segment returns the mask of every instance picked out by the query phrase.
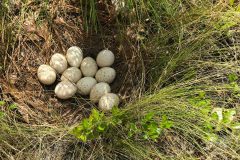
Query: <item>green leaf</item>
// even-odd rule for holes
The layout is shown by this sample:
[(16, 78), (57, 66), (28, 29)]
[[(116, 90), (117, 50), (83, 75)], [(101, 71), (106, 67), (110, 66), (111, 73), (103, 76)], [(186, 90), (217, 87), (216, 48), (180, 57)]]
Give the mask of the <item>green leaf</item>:
[(203, 127), (206, 132), (210, 133), (214, 131), (213, 126), (214, 128), (213, 124), (207, 121), (205, 122)]
[(83, 119), (82, 124), (82, 125), (84, 129), (88, 129), (92, 128), (92, 123), (90, 123), (88, 119)]
[(161, 120), (160, 127), (163, 129), (168, 129), (172, 127), (173, 126), (173, 122), (168, 120), (167, 116), (165, 115), (162, 116), (162, 122)]
[(218, 136), (217, 135), (213, 133), (210, 133), (206, 135), (206, 139), (207, 141), (216, 142), (218, 140)]
[(219, 117), (218, 119), (218, 114), (215, 112), (211, 114), (211, 116), (212, 120), (217, 121), (218, 121)]
[(149, 136), (146, 134), (144, 134), (143, 137), (145, 139), (149, 139)]
[[(236, 74), (232, 73), (228, 75), (228, 79), (230, 83), (235, 82), (237, 79), (238, 81), (238, 76)], [(233, 0), (233, 1), (234, 1), (235, 0)]]
[(229, 0), (229, 3), (232, 7), (234, 4), (235, 0)]
[(81, 132), (82, 128), (82, 126), (78, 126), (74, 128), (70, 131), (70, 134), (77, 135)]
[(232, 122), (234, 118), (235, 113), (236, 115), (236, 110), (234, 109), (227, 109), (229, 110), (225, 110), (223, 113), (223, 123), (228, 124)]
[(17, 104), (13, 103), (14, 104), (11, 104), (8, 108), (11, 110), (13, 110), (18, 108)]
[(212, 108), (211, 106), (205, 106), (205, 107), (201, 109), (201, 111), (203, 114), (208, 115), (210, 112)]
[(238, 82), (231, 82), (230, 84), (233, 89), (233, 92), (236, 93), (240, 92), (240, 88), (238, 84), (236, 83)]
[(93, 110), (92, 108), (91, 116), (93, 119), (94, 120), (99, 120), (100, 116), (100, 114), (98, 110), (94, 108)]
[(210, 106), (211, 105), (211, 101), (208, 99), (206, 100), (202, 100), (198, 101), (197, 106), (199, 107), (203, 107)]
[(76, 138), (78, 138), (84, 142), (88, 141), (87, 140), (87, 136), (85, 135), (80, 135)]
[(214, 108), (212, 111), (212, 115), (215, 116), (217, 116), (217, 119), (219, 123), (221, 123), (223, 119), (223, 108)]
[(0, 106), (6, 105), (4, 104), (7, 102), (3, 101), (0, 101)]
[(157, 123), (150, 123), (152, 124), (148, 125), (148, 130), (144, 132), (146, 133), (145, 134), (149, 135), (147, 136), (149, 137), (153, 140), (156, 140), (159, 136), (161, 132), (161, 130), (158, 126)]
[(114, 126), (119, 125), (123, 122), (122, 121), (121, 119), (117, 117), (113, 117), (113, 118), (109, 124), (112, 124)]
[(120, 109), (117, 107), (113, 107), (111, 111), (113, 117), (114, 116), (118, 116), (120, 112)]
[(150, 112), (148, 113), (147, 113), (142, 121), (144, 123), (151, 121), (154, 115), (154, 112)]
[(199, 94), (199, 98), (204, 99), (206, 95), (207, 94), (203, 91), (200, 91)]
[(0, 112), (0, 119), (2, 119), (5, 115), (5, 113), (1, 111)]
[(137, 134), (141, 131), (137, 128), (136, 124), (132, 123), (130, 123), (129, 126), (128, 136), (131, 137), (135, 134)]
[(97, 130), (100, 132), (104, 132), (106, 130), (107, 126), (108, 125), (102, 124), (101, 124), (97, 126)]

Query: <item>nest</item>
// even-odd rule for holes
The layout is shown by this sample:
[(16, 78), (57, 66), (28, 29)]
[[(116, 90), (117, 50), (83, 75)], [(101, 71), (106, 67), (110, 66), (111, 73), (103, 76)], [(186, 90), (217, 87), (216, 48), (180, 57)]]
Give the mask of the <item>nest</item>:
[[(116, 58), (113, 68), (117, 70), (117, 77), (111, 86), (113, 93), (118, 93), (123, 103), (138, 97), (143, 88), (144, 80), (142, 57), (136, 50), (132, 43), (127, 35), (124, 39), (120, 39), (118, 31), (114, 25), (115, 20), (111, 14), (111, 8), (100, 4), (98, 17), (102, 27), (100, 35), (93, 32), (84, 33), (83, 24), (83, 20), (79, 7), (74, 4), (63, 2), (49, 5), (46, 12), (50, 14), (49, 20), (40, 18), (41, 12), (37, 3), (28, 4), (30, 12), (25, 13), (24, 20), (19, 22), (20, 28), (15, 27), (13, 31), (15, 38), (15, 45), (5, 53), (4, 60), (4, 75), (0, 77), (1, 89), (1, 98), (8, 102), (17, 104), (17, 110), (21, 115), (20, 120), (32, 124), (41, 124), (45, 123), (50, 124), (63, 123), (72, 124), (87, 116), (89, 112), (95, 105), (90, 102), (87, 97), (83, 97), (77, 94), (72, 99), (66, 100), (58, 100), (54, 94), (54, 89), (55, 83), (51, 86), (44, 86), (39, 82), (36, 74), (38, 67), (42, 64), (48, 64), (51, 56), (56, 52), (64, 54), (69, 47), (75, 45), (80, 47), (83, 51), (84, 57), (89, 56), (95, 58), (98, 53), (104, 48), (108, 48), (115, 54)], [(9, 25), (14, 25), (21, 13), (13, 10), (14, 18)], [(22, 6), (20, 5), (14, 9), (19, 11)], [(61, 79), (58, 76), (56, 84)]]

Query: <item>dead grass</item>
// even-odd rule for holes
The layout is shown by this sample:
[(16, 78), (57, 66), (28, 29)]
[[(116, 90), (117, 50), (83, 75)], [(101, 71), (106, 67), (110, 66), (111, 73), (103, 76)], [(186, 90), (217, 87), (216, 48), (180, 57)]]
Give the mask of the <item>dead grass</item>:
[[(214, 34), (208, 37), (201, 31), (202, 23), (198, 16), (206, 19), (211, 29), (213, 20), (224, 12), (228, 6), (226, 1), (216, 2), (213, 8), (205, 13), (205, 8), (197, 8), (204, 3), (208, 6), (212, 2), (202, 1), (188, 1), (183, 6), (181, 1), (162, 1), (160, 5), (161, 10), (153, 10), (149, 12), (143, 2), (127, 1), (131, 7), (138, 8), (139, 12), (134, 9), (119, 16), (110, 2), (99, 1), (96, 6), (97, 12), (97, 17), (88, 13), (96, 13), (90, 1), (39, 1), (6, 1), (6, 8), (0, 15), (0, 40), (0, 64), (3, 68), (0, 72), (0, 99), (8, 103), (0, 107), (0, 111), (4, 111), (6, 116), (0, 122), (0, 159), (144, 159), (203, 159), (237, 159), (239, 152), (239, 138), (233, 134), (226, 138), (221, 140), (219, 144), (208, 144), (202, 140), (202, 131), (196, 123), (202, 124), (205, 117), (199, 116), (195, 110), (186, 111), (181, 109), (181, 104), (188, 105), (186, 95), (193, 93), (187, 89), (200, 87), (210, 93), (215, 105), (223, 104), (229, 107), (234, 107), (239, 110), (237, 99), (230, 100), (229, 92), (218, 83), (227, 82), (226, 77), (230, 72), (238, 73), (238, 49), (237, 36), (232, 38), (234, 46), (229, 46), (228, 39)], [(70, 100), (64, 101), (57, 99), (53, 92), (55, 84), (51, 86), (42, 86), (37, 79), (36, 72), (39, 65), (49, 62), (51, 55), (56, 52), (64, 53), (71, 45), (76, 45), (82, 48), (85, 56), (90, 56), (95, 58), (97, 53), (104, 48), (108, 48), (116, 54), (116, 62), (114, 66), (118, 73), (117, 79), (112, 85), (113, 92), (118, 93), (122, 100), (122, 106), (127, 103), (127, 107), (123, 111), (137, 117), (151, 110), (161, 114), (165, 113), (178, 122), (175, 129), (164, 134), (158, 143), (150, 142), (141, 142), (136, 139), (127, 139), (120, 126), (118, 137), (106, 139), (104, 138), (85, 143), (78, 141), (68, 133), (72, 125), (80, 121), (88, 115), (94, 105), (89, 102), (86, 97), (76, 96)], [(18, 108), (11, 110), (7, 107), (15, 102)], [(152, 18), (158, 22), (144, 19), (148, 16)], [(176, 17), (182, 25), (177, 26)], [(205, 46), (199, 45), (198, 41), (204, 42)], [(156, 1), (151, 1), (152, 4), (159, 5)], [(198, 9), (197, 15), (195, 10), (191, 11), (191, 8)], [(209, 39), (215, 37), (216, 42)], [(185, 12), (190, 13), (185, 17)], [(150, 84), (157, 82), (155, 86)], [(195, 59), (191, 60), (192, 54)], [(190, 112), (194, 114), (192, 118)]]
[[(69, 101), (59, 101), (54, 95), (53, 91), (55, 84), (51, 86), (44, 86), (39, 83), (36, 76), (36, 72), (39, 65), (49, 63), (50, 58), (53, 53), (58, 52), (64, 54), (71, 45), (76, 45), (82, 48), (84, 52), (84, 56), (90, 56), (95, 58), (97, 53), (104, 48), (108, 48), (116, 54), (116, 62), (114, 65), (117, 71), (118, 76), (116, 80), (112, 85), (113, 92), (119, 93), (124, 101), (134, 97), (132, 95), (138, 95), (141, 91), (139, 85), (143, 85), (142, 79), (140, 74), (143, 67), (141, 55), (132, 49), (135, 46), (130, 46), (131, 43), (126, 41), (127, 36), (120, 39), (118, 31), (114, 25), (114, 20), (104, 21), (110, 16), (104, 4), (99, 4), (102, 9), (100, 20), (104, 22), (101, 33), (87, 33), (83, 31), (83, 18), (80, 13), (81, 11), (77, 5), (63, 1), (53, 1), (48, 4), (29, 1), (26, 3), (18, 2), (18, 7), (12, 7), (13, 11), (9, 12), (8, 16), (12, 17), (6, 25), (3, 30), (8, 33), (7, 27), (12, 26), (11, 32), (15, 43), (3, 42), (6, 48), (11, 46), (11, 50), (5, 50), (4, 55), (4, 73), (1, 79), (3, 99), (9, 102), (14, 102), (18, 104), (18, 110), (26, 123), (37, 124), (47, 123), (52, 124), (65, 122), (71, 124), (80, 120), (83, 116), (87, 114), (90, 109), (92, 104), (85, 100), (86, 97), (82, 97), (78, 95)], [(7, 35), (3, 32), (2, 39)]]
[[(46, 2), (29, 1), (23, 2), (15, 0), (14, 4), (6, 3), (10, 10), (3, 13), (1, 23), (1, 46), (0, 50), (3, 70), (0, 79), (1, 89), (0, 91), (1, 99), (8, 103), (0, 108), (5, 112), (7, 117), (2, 123), (0, 139), (1, 143), (0, 147), (1, 159), (69, 159), (70, 156), (74, 159), (80, 158), (86, 155), (94, 160), (94, 149), (98, 143), (88, 144), (79, 144), (79, 142), (74, 143), (74, 138), (68, 136), (69, 127), (88, 115), (94, 105), (88, 101), (88, 97), (81, 97), (79, 94), (70, 100), (63, 101), (56, 98), (53, 91), (55, 84), (51, 86), (43, 86), (37, 79), (36, 72), (39, 65), (49, 63), (50, 57), (56, 52), (64, 54), (69, 47), (75, 45), (82, 48), (85, 56), (90, 56), (95, 58), (98, 52), (104, 48), (108, 48), (114, 52), (116, 56), (116, 61), (113, 67), (117, 70), (118, 77), (112, 85), (113, 92), (119, 93), (123, 103), (139, 97), (142, 92), (144, 83), (144, 78), (142, 59), (135, 47), (132, 43), (128, 41), (128, 35), (120, 33), (115, 24), (116, 19), (111, 19), (111, 10), (107, 9), (105, 4), (99, 2), (98, 6), (101, 11), (99, 17), (101, 24), (101, 32), (97, 33), (89, 27), (88, 31), (84, 30), (84, 19), (81, 8), (77, 2), (68, 2), (63, 0)], [(8, 106), (13, 103), (17, 104), (17, 108), (12, 111), (8, 111)], [(74, 153), (76, 151), (84, 153)]]

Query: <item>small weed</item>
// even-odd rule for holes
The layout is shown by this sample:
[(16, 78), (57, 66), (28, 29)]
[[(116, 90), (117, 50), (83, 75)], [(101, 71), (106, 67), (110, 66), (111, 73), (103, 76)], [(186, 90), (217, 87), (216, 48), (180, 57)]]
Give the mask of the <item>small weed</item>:
[(91, 114), (89, 118), (83, 119), (78, 126), (74, 128), (71, 132), (71, 134), (75, 136), (79, 139), (85, 142), (89, 140), (96, 139), (101, 137), (105, 137), (111, 133), (111, 131), (115, 130), (115, 127), (120, 127), (125, 131), (128, 133), (128, 138), (135, 137), (133, 136), (138, 136), (139, 138), (156, 141), (160, 136), (163, 130), (171, 128), (173, 124), (173, 122), (168, 120), (166, 115), (164, 115), (163, 114), (161, 123), (158, 123), (158, 122), (154, 120), (154, 114), (155, 113), (151, 112), (147, 114), (139, 121), (132, 120), (132, 122), (128, 120), (127, 124), (122, 122), (126, 120), (127, 116), (122, 115), (124, 114), (118, 108), (114, 108), (112, 111), (112, 115), (109, 117), (95, 109), (93, 109)]
[(17, 104), (13, 103), (7, 107), (11, 110), (14, 110), (18, 108)]
[[(74, 128), (71, 132), (72, 135), (76, 136), (76, 137), (84, 142), (88, 141), (89, 140), (96, 139), (98, 138), (109, 130), (110, 128), (120, 124), (121, 122), (118, 116), (114, 116), (112, 120), (107, 119), (107, 118), (103, 112), (99, 112), (98, 110), (94, 109), (93, 109), (89, 118), (86, 118), (82, 120), (78, 126)], [(118, 114), (117, 113), (116, 109), (113, 110), (114, 114)]]
[(6, 103), (5, 101), (0, 101), (0, 106), (4, 106)]
[[(201, 113), (206, 117), (205, 121), (202, 127), (203, 129), (206, 133), (206, 139), (210, 141), (216, 141), (218, 138), (218, 133), (221, 131), (228, 131), (228, 129), (234, 130), (239, 127), (239, 122), (234, 122), (234, 117), (236, 114), (236, 109), (230, 109), (213, 107), (212, 103), (210, 98), (207, 98), (205, 92), (201, 91), (198, 96), (195, 97), (190, 99), (189, 101), (192, 106), (192, 107), (196, 107), (199, 111)], [(234, 74), (229, 76), (232, 81), (233, 81), (237, 80), (237, 76), (236, 78)]]

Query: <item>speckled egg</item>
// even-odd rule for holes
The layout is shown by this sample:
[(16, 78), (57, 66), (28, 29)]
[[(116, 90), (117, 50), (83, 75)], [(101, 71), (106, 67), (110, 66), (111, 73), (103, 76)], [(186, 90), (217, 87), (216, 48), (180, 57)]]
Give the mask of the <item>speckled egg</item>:
[(109, 84), (103, 82), (99, 82), (101, 83), (96, 83), (98, 84), (94, 85), (90, 93), (90, 100), (95, 103), (97, 103), (102, 96), (107, 93), (111, 92), (111, 88), (110, 88)]
[(100, 52), (99, 53), (97, 56), (96, 61), (98, 66), (101, 67), (107, 67), (111, 66), (114, 62), (115, 58), (114, 54), (109, 50), (105, 49), (107, 50), (103, 50)]
[(97, 71), (97, 72), (95, 77), (98, 82), (102, 82), (111, 83), (113, 82), (116, 76), (116, 72), (113, 68), (109, 67), (104, 67), (100, 69)]
[(67, 51), (66, 58), (70, 66), (75, 67), (80, 67), (80, 65), (83, 59), (83, 53), (81, 49), (82, 48), (80, 48), (76, 46), (74, 46), (70, 47)]
[(94, 77), (98, 69), (96, 62), (93, 58), (89, 57), (85, 57), (87, 58), (84, 58), (81, 64), (81, 68), (82, 74), (86, 77)]
[(57, 53), (55, 53), (51, 58), (50, 62), (50, 66), (54, 69), (56, 70), (56, 72), (61, 74), (62, 73), (67, 69), (67, 61), (64, 55)]
[(78, 92), (82, 95), (89, 95), (91, 90), (95, 84), (97, 84), (96, 78), (95, 80), (93, 77), (85, 77), (81, 79), (77, 82)]
[(115, 106), (117, 107), (119, 104), (119, 98), (116, 94), (112, 93), (107, 93), (101, 97), (99, 101), (99, 109), (103, 111), (109, 111)]
[(56, 72), (51, 66), (43, 64), (44, 65), (40, 65), (37, 71), (37, 75), (39, 80), (42, 84), (49, 85), (53, 84), (55, 82), (56, 78)]
[(82, 75), (81, 70), (76, 67), (71, 67), (67, 69), (63, 72), (63, 73), (61, 77), (61, 79), (62, 81), (67, 80), (71, 81), (71, 82), (75, 83), (81, 79)]
[(55, 88), (55, 93), (58, 98), (63, 99), (68, 99), (74, 96), (77, 91), (77, 88), (72, 82), (68, 81), (63, 81), (59, 83), (58, 83)]

